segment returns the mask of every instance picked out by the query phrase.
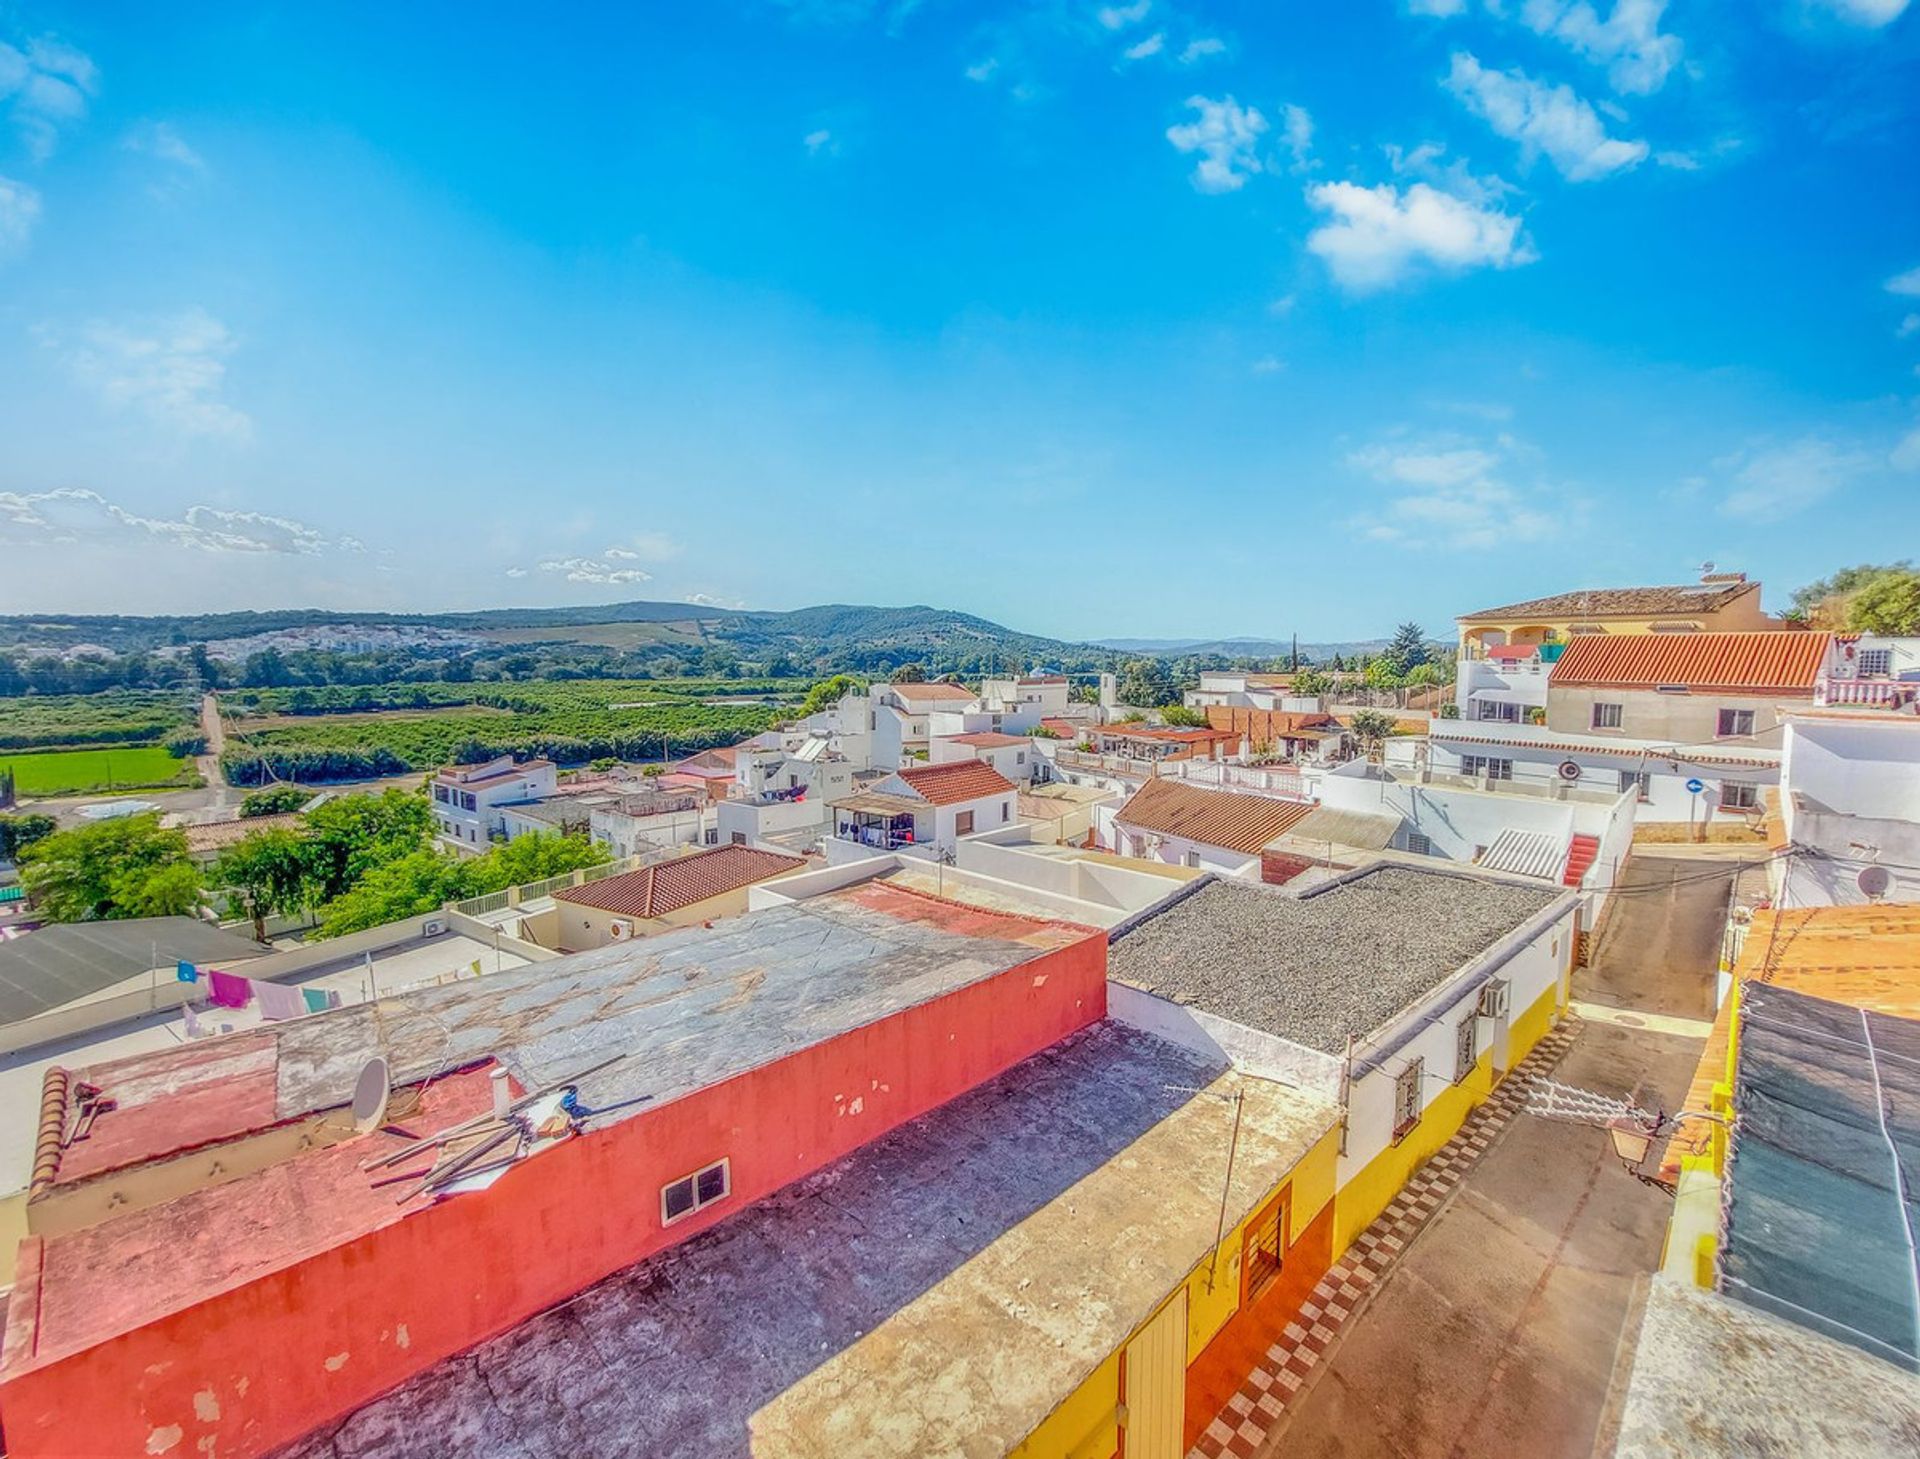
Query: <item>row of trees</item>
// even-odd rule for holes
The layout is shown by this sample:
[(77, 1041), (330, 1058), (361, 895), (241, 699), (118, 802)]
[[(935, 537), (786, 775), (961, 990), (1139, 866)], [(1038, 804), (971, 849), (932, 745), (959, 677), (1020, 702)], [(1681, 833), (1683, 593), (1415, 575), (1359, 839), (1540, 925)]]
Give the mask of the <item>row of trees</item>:
[(1909, 560), (1883, 565), (1864, 564), (1842, 569), (1795, 591), (1786, 618), (1830, 631), (1844, 630), (1897, 636), (1920, 634), (1920, 575)]
[(256, 937), (264, 938), (267, 917), (309, 908), (318, 909), (318, 937), (331, 937), (430, 911), (449, 902), (603, 863), (610, 853), (581, 835), (542, 833), (520, 837), (473, 859), (434, 845), (430, 807), (421, 793), (390, 790), (378, 795), (347, 796), (315, 807), (295, 826), (262, 827), (233, 844), (207, 872), (192, 860), (184, 831), (160, 827), (157, 815), (134, 816), (39, 834), (18, 849), (22, 877), (38, 912), (60, 922), (194, 914), (213, 893), (223, 893), (254, 922)]

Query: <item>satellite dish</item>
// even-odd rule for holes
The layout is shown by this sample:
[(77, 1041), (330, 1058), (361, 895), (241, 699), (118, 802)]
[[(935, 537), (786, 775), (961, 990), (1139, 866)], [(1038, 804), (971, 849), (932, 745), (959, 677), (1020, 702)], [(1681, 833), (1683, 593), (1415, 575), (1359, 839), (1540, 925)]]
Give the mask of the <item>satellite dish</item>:
[(388, 1062), (384, 1056), (376, 1055), (367, 1060), (357, 1077), (351, 1104), (351, 1112), (356, 1133), (367, 1133), (377, 1128), (385, 1122), (391, 1086)]
[(1557, 773), (1561, 780), (1571, 782), (1576, 781), (1582, 777), (1582, 767), (1575, 761), (1569, 759), (1561, 762), (1557, 768)]
[(1856, 876), (1856, 883), (1861, 893), (1870, 900), (1876, 900), (1884, 896), (1890, 888), (1890, 874), (1885, 866), (1870, 865), (1861, 869)]

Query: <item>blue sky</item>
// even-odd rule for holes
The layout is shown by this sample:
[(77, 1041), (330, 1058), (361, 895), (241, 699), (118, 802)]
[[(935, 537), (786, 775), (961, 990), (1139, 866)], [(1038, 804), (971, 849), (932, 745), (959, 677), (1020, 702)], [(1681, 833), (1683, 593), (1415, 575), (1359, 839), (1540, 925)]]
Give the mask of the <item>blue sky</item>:
[(722, 0), (552, 21), (502, 6), (0, 4), (0, 539), (0, 611), (165, 611), (314, 604), (424, 609), (651, 598), (782, 608), (818, 602), (936, 603), (1058, 636), (1360, 636), (1565, 587), (1684, 579), (1704, 559), (1765, 578), (1771, 599), (1843, 562), (1920, 554), (1920, 15), (1906, 0), (1035, 0)]

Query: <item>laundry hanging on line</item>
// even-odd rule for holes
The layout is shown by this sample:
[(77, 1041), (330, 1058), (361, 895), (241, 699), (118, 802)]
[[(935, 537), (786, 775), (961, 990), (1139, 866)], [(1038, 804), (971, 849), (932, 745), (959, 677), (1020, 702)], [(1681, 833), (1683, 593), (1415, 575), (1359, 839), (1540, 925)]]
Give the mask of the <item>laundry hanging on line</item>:
[(214, 970), (209, 970), (207, 975), (210, 988), (210, 1001), (214, 1006), (235, 1009), (245, 1008), (251, 1002), (254, 988), (253, 982), (247, 978)]

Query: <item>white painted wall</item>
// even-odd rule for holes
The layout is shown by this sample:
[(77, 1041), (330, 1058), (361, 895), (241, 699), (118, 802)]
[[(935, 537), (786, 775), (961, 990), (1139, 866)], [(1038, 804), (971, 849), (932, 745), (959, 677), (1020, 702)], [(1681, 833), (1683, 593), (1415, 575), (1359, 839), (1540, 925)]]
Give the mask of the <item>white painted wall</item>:
[(1853, 905), (1868, 901), (1858, 884), (1859, 872), (1870, 863), (1884, 867), (1891, 883), (1883, 901), (1920, 903), (1920, 716), (1886, 713), (1846, 720), (1812, 717), (1790, 720), (1786, 729), (1782, 776), (1782, 812), (1793, 853), (1780, 880), (1779, 900), (1786, 906)]

